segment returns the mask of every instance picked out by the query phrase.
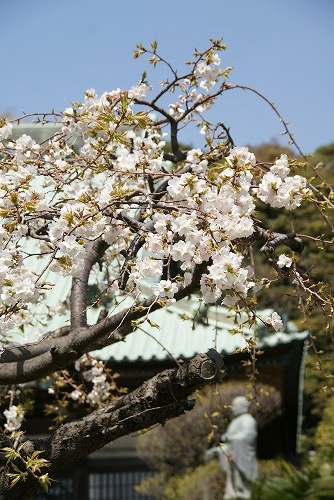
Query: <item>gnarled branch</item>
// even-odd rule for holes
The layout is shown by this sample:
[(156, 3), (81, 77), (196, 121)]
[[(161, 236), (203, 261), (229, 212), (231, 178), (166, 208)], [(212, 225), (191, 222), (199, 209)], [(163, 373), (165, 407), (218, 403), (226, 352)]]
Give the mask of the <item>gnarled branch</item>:
[[(29, 454), (36, 450), (44, 449), (43, 457), (51, 463), (48, 472), (52, 473), (97, 450), (116, 439), (166, 421), (182, 414), (187, 410), (191, 410), (194, 405), (194, 401), (187, 398), (193, 394), (195, 390), (207, 384), (220, 381), (222, 376), (223, 359), (215, 350), (211, 349), (205, 354), (199, 354), (189, 361), (184, 362), (180, 367), (164, 371), (147, 381), (134, 391), (119, 398), (103, 408), (94, 412), (83, 418), (63, 425), (51, 435), (45, 438), (28, 441), (23, 449)], [(8, 490), (8, 478), (3, 473), (0, 478), (3, 484), (0, 484), (0, 500), (30, 500), (39, 486), (28, 476), (24, 489), (21, 485)]]

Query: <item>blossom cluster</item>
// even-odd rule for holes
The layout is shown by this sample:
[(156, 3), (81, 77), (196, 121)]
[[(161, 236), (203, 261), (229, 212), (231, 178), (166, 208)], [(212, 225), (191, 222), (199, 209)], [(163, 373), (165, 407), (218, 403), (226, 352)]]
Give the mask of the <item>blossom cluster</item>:
[(13, 125), (6, 119), (2, 119), (0, 122), (0, 141), (4, 140), (2, 139), (7, 139), (11, 134), (12, 133)]
[(292, 210), (300, 206), (301, 202), (307, 195), (309, 191), (307, 187), (307, 182), (305, 177), (299, 175), (289, 176), (290, 170), (287, 155), (282, 154), (280, 158), (273, 164), (269, 171), (263, 177), (259, 185), (257, 196), (263, 201), (273, 207), (280, 208), (284, 208), (287, 210)]
[(265, 323), (267, 326), (271, 328), (275, 331), (282, 331), (284, 324), (283, 326), (283, 322), (280, 316), (277, 312), (273, 312), (271, 315), (266, 318)]
[[(234, 250), (232, 242), (236, 239), (250, 236), (253, 231), (252, 214), (255, 208), (251, 192), (252, 175), (251, 170), (255, 163), (255, 157), (244, 148), (233, 148), (226, 160), (226, 164), (213, 183), (209, 183), (205, 175), (207, 164), (200, 156), (198, 150), (188, 152), (187, 159), (191, 165), (191, 171), (172, 178), (169, 182), (167, 191), (175, 206), (182, 204), (183, 214), (176, 211), (168, 214), (156, 213), (153, 218), (155, 231), (147, 236), (145, 248), (148, 252), (161, 258), (170, 257), (179, 262), (186, 278), (196, 264), (212, 261), (207, 267), (207, 273), (203, 274), (201, 281), (201, 291), (205, 302), (216, 302), (224, 291), (228, 291), (229, 298), (224, 300), (232, 303), (232, 297), (245, 297), (249, 288), (253, 286), (250, 271), (242, 266), (243, 256)], [(154, 292), (160, 296), (172, 298), (178, 288), (176, 283), (163, 283), (154, 286)]]
[[(36, 277), (33, 271), (25, 264), (19, 247), (8, 241), (2, 251), (0, 258), (0, 294), (1, 304), (0, 311), (5, 315), (14, 307), (29, 303), (34, 303), (38, 300), (39, 294), (39, 290), (36, 284)], [(0, 323), (0, 333), (4, 333), (3, 327)]]
[[(194, 268), (203, 265), (199, 288), (206, 303), (220, 302), (232, 306), (258, 285), (240, 244), (254, 234), (254, 214), (258, 199), (271, 206), (294, 210), (308, 194), (306, 179), (298, 175), (292, 175), (287, 156), (282, 154), (265, 174), (258, 168), (254, 154), (244, 147), (233, 147), (222, 157), (220, 148), (213, 145), (210, 150), (190, 149), (180, 164), (172, 168), (165, 160), (165, 135), (148, 114), (135, 110), (136, 99), (144, 99), (150, 88), (145, 82), (125, 91), (118, 89), (98, 96), (93, 88), (86, 91), (84, 101), (64, 110), (57, 131), (46, 144), (40, 145), (25, 134), (15, 140), (11, 139), (12, 125), (6, 120), (0, 128), (2, 163), (0, 173), (0, 203), (2, 255), (0, 259), (0, 286), (2, 330), (10, 324), (22, 324), (24, 314), (29, 317), (29, 304), (42, 302), (53, 284), (45, 285), (46, 272), (52, 271), (63, 276), (71, 276), (83, 269), (90, 243), (102, 238), (109, 247), (104, 256), (103, 268), (107, 277), (99, 281), (113, 290), (124, 265), (128, 267), (127, 284), (132, 290), (144, 280), (150, 283), (152, 294), (157, 298), (172, 301), (180, 289), (191, 282)], [(195, 63), (193, 76), (200, 88), (208, 92), (221, 76), (220, 59), (214, 52)], [(180, 101), (180, 117), (190, 102), (200, 113), (203, 94), (198, 92), (193, 80), (189, 79), (179, 83), (186, 100)], [(126, 261), (124, 257), (139, 237), (141, 250)], [(180, 274), (174, 278), (168, 271), (171, 260), (179, 264)], [(290, 258), (282, 255), (278, 261), (278, 268), (291, 267)], [(105, 381), (96, 379), (96, 392), (103, 392)]]
[(209, 61), (202, 61), (198, 62), (195, 68), (195, 75), (199, 78), (200, 82), (199, 84), (201, 88), (208, 91), (215, 85), (221, 72), (220, 67), (221, 60), (217, 53), (215, 53), (210, 57)]
[(24, 413), (20, 408), (15, 405), (11, 405), (8, 409), (3, 411), (4, 417), (5, 415), (6, 421), (4, 427), (6, 431), (11, 432), (19, 430), (22, 424), (23, 419), (24, 417)]
[(78, 360), (75, 365), (76, 370), (82, 371), (82, 375), (86, 383), (90, 384), (91, 389), (86, 395), (82, 390), (75, 389), (70, 393), (70, 397), (74, 400), (78, 400), (83, 397), (90, 405), (95, 406), (100, 403), (109, 399), (112, 391), (112, 385), (108, 379), (104, 368), (104, 364), (102, 361), (92, 358), (90, 363), (92, 366), (87, 369), (86, 365), (88, 361), (87, 356), (84, 356)]

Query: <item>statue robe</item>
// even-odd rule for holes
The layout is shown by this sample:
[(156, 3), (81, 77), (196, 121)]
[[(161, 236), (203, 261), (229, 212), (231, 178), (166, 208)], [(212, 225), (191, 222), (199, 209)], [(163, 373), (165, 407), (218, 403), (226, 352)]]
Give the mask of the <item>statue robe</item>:
[(258, 474), (256, 455), (256, 449), (257, 427), (256, 420), (248, 413), (244, 413), (234, 418), (229, 425), (225, 437), (227, 446), (226, 447), (226, 452), (235, 463), (237, 467), (245, 476), (249, 480), (253, 480), (257, 478)]

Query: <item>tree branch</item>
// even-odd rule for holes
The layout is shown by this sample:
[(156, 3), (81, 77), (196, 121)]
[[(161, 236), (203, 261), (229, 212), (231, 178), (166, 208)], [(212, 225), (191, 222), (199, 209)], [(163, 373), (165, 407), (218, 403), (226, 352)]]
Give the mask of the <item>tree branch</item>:
[(191, 360), (183, 364), (180, 368), (170, 369), (160, 373), (129, 394), (123, 396), (102, 409), (94, 412), (83, 419), (63, 425), (53, 435), (38, 443), (37, 448), (45, 450), (45, 457), (52, 462), (52, 472), (100, 448), (106, 444), (122, 436), (130, 434), (158, 423), (162, 423), (171, 418), (180, 415), (192, 407), (187, 398), (197, 389), (204, 385), (221, 379), (222, 375), (220, 371), (223, 365), (223, 361), (220, 355), (211, 348), (207, 354), (199, 354)]
[[(0, 385), (28, 382), (51, 374), (66, 367), (85, 353), (94, 350), (100, 349), (124, 339), (128, 334), (133, 332), (132, 321), (142, 318), (148, 310), (152, 312), (163, 307), (156, 296), (151, 296), (128, 308), (91, 326), (73, 329), (66, 336), (54, 338), (47, 338), (37, 343), (5, 350), (2, 354), (0, 360)], [(206, 262), (195, 267), (191, 283), (185, 287), (181, 287), (175, 295), (177, 301), (182, 299), (198, 290), (200, 278), (207, 264)]]
[[(192, 395), (196, 390), (209, 383), (221, 381), (222, 375), (223, 359), (215, 350), (211, 349), (205, 354), (199, 354), (191, 360), (186, 362), (180, 367), (164, 371), (147, 381), (134, 391), (117, 399), (105, 407), (96, 411), (81, 419), (63, 425), (50, 436), (41, 439), (27, 440), (22, 451), (30, 455), (35, 450), (44, 450), (43, 457), (51, 463), (47, 473), (52, 474), (61, 469), (97, 450), (109, 443), (121, 437), (150, 427), (176, 417), (193, 408), (194, 400), (188, 400), (188, 396)], [(28, 476), (23, 489), (21, 482), (9, 490), (9, 478), (3, 472), (0, 476), (0, 500), (29, 500), (34, 498), (39, 485), (32, 477)]]
[(87, 248), (85, 255), (84, 266), (72, 277), (71, 297), (70, 301), (71, 307), (71, 328), (79, 328), (87, 326), (87, 299), (88, 281), (91, 270), (93, 266), (101, 257), (108, 247), (106, 242), (100, 238), (99, 240), (87, 244)]

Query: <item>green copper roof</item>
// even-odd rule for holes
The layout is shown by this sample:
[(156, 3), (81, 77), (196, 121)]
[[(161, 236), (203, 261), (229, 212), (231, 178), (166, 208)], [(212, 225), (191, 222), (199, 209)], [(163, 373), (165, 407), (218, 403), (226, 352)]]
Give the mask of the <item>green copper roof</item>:
[[(242, 333), (233, 333), (237, 326), (235, 322), (235, 315), (222, 306), (211, 306), (208, 310), (206, 323), (193, 323), (191, 319), (186, 320), (182, 318), (193, 314), (198, 307), (198, 298), (194, 296), (187, 300), (183, 300), (173, 306), (156, 311), (150, 315), (150, 319), (159, 325), (159, 329), (151, 326), (146, 322), (135, 331), (127, 336), (125, 340), (105, 348), (99, 352), (99, 356), (103, 359), (135, 361), (164, 360), (170, 358), (190, 358), (198, 353), (206, 352), (210, 348), (215, 348), (218, 352), (228, 355), (247, 348), (247, 340), (254, 336), (254, 331), (243, 327)], [(290, 343), (294, 340), (304, 340), (309, 336), (307, 331), (299, 332), (289, 323), (287, 332), (279, 332), (266, 334), (256, 343), (258, 348), (274, 347), (280, 344)], [(263, 310), (258, 314), (264, 319), (274, 311), (271, 310)]]
[(53, 135), (61, 131), (61, 125), (57, 123), (48, 123), (44, 124), (34, 123), (23, 123), (23, 122), (19, 125), (14, 125), (10, 139), (16, 140), (21, 136), (25, 134), (31, 137), (39, 144), (41, 144), (46, 141), (53, 137)]

